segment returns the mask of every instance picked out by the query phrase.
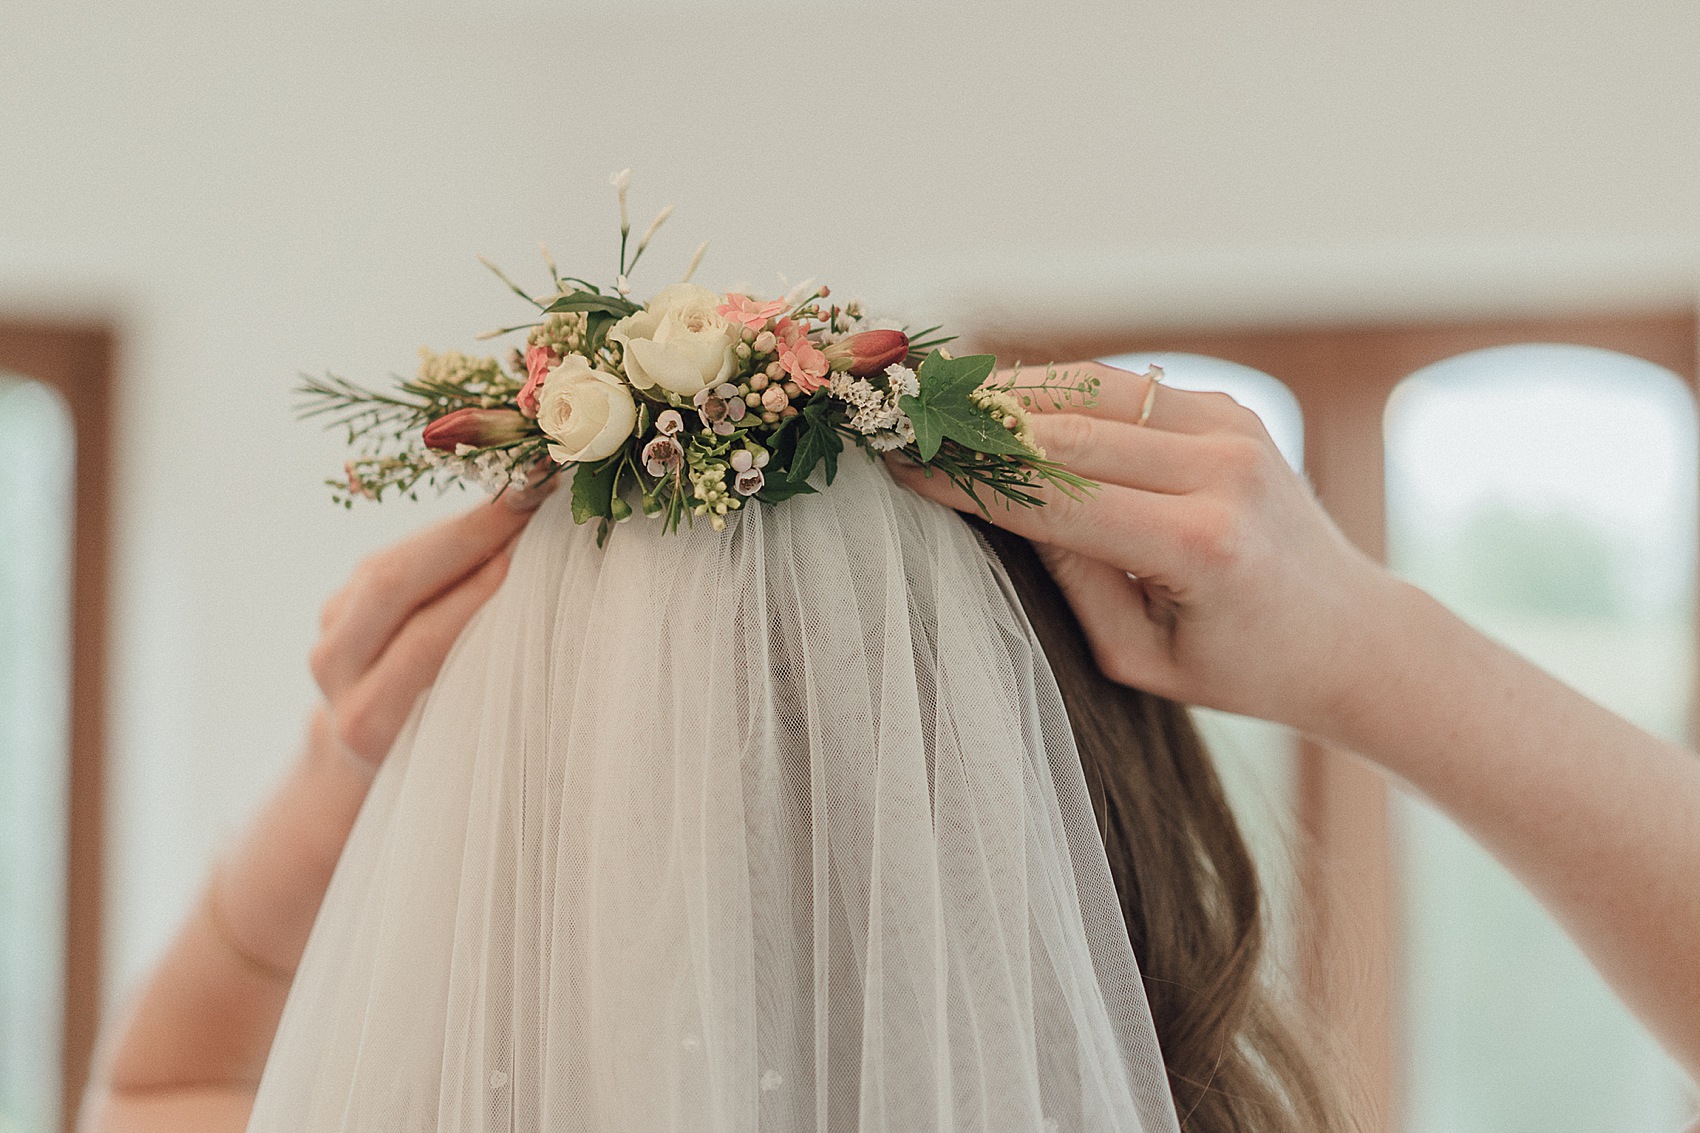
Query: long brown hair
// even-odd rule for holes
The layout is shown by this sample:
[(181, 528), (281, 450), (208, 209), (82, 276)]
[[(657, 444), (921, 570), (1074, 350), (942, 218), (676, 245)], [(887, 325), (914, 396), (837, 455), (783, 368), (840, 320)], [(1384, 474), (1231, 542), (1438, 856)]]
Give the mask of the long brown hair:
[(1072, 725), (1133, 949), (1141, 971), (1183, 1130), (1189, 1133), (1335, 1133), (1353, 1128), (1335, 1084), (1325, 1077), (1298, 1011), (1270, 985), (1263, 963), (1267, 928), (1257, 871), (1202, 741), (1183, 705), (1109, 681), (1093, 661), (1077, 619), (1028, 541), (971, 519), (1006, 568), (1055, 674)]

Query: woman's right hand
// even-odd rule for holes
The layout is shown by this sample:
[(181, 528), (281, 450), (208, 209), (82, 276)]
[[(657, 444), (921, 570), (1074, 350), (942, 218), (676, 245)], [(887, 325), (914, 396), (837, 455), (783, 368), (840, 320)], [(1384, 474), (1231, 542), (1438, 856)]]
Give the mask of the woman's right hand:
[(543, 487), (481, 505), (425, 529), (363, 560), (348, 583), (322, 607), (320, 637), (310, 652), (310, 666), (324, 696), (312, 716), (301, 762), (226, 861), (229, 872), (246, 879), (243, 885), (224, 884), (219, 898), (237, 941), (277, 971), (293, 971), (325, 889), (374, 776), (418, 700), (434, 682), (448, 652), (474, 614), (498, 589), (509, 566), (509, 547), (550, 489)]
[(369, 557), (322, 610), (320, 635), (309, 662), (325, 698), (313, 715), (306, 751), (214, 871), (199, 904), (126, 1012), (102, 1041), (83, 1126), (103, 1130), (239, 1130), (245, 1125), (253, 1091), (275, 1033), (288, 988), (337, 862), (377, 767), (468, 621), (499, 586), (508, 568), (508, 547), (550, 489), (548, 485), (473, 508)]
[(309, 666), (325, 698), (314, 717), (309, 739), (314, 747), (330, 747), (371, 770), (384, 758), (418, 697), (433, 682), (448, 652), (469, 620), (499, 586), (507, 571), (509, 546), (557, 481), (554, 477), (543, 486), (505, 495), (426, 529), (363, 560), (349, 582), (322, 607), (320, 636), (309, 654)]
[[(999, 499), (989, 505), (990, 521), (1033, 540), (1081, 622), (1099, 665), (1112, 679), (1179, 700), (1275, 720), (1311, 731), (1329, 732), (1341, 701), (1361, 675), (1354, 662), (1368, 627), (1385, 617), (1401, 584), (1349, 543), (1329, 519), (1302, 478), (1285, 463), (1257, 416), (1225, 395), (1157, 387), (1148, 420), (1140, 423), (1151, 379), (1092, 362), (1068, 366), (1102, 380), (1096, 404), (1034, 413), (1033, 430), (1048, 456), (1102, 486), (1085, 499), (1045, 489), (1046, 507), (1011, 506)], [(893, 458), (893, 475), (916, 491), (960, 510), (977, 511), (975, 503), (943, 477)]]

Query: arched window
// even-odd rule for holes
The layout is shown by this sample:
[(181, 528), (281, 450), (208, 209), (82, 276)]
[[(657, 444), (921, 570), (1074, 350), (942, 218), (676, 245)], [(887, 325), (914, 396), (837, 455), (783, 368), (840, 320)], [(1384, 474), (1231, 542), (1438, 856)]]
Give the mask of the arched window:
[(72, 532), (73, 441), (69, 411), (52, 388), (0, 374), (0, 543), (0, 1130), (50, 1130), (59, 1124), (65, 933), (70, 644), (69, 591)]
[[(1624, 354), (1575, 346), (1521, 345), (1472, 352), (1431, 365), (1403, 381), (1390, 398), (1385, 424), (1389, 563), (1478, 627), (1641, 726), (1681, 743), (1686, 736), (1693, 679), (1696, 522), (1696, 412), (1688, 387), (1669, 370)], [(1426, 802), (1402, 794), (1393, 810), (1402, 879), (1406, 1133), (1485, 1133), (1521, 1129), (1574, 1133), (1602, 1129), (1675, 1129), (1687, 1113), (1681, 1074), (1617, 999), (1539, 903), (1484, 851)]]

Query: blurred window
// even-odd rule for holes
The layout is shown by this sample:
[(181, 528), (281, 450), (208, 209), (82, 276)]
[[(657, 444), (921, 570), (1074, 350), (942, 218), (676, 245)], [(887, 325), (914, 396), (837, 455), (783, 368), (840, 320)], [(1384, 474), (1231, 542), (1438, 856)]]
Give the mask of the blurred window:
[(46, 385), (0, 376), (0, 558), (0, 1133), (44, 1133), (59, 1127), (64, 998), (68, 745), (69, 628), (68, 607), (72, 529), (73, 438), (69, 413), (59, 396)]
[[(1626, 355), (1578, 346), (1522, 345), (1475, 351), (1429, 366), (1406, 379), (1392, 394), (1385, 419), (1389, 563), (1481, 629), (1636, 723), (1677, 742), (1686, 741), (1694, 653), (1696, 413), (1688, 388), (1669, 370)], [(1539, 903), (1482, 849), (1428, 803), (1402, 792), (1394, 809), (1402, 888), (1405, 1046), (1404, 1095), (1407, 1133), (1579, 1133), (1676, 1129), (1689, 1111), (1681, 1073), (1617, 999)]]

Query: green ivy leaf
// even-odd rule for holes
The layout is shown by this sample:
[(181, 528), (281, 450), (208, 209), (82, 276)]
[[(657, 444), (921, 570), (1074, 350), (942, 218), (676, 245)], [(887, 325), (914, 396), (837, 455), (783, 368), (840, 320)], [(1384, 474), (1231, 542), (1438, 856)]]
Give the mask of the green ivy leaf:
[(995, 357), (991, 355), (973, 355), (956, 358), (949, 357), (938, 351), (933, 351), (923, 362), (917, 376), (921, 399), (964, 399), (990, 376), (995, 366)]
[(583, 524), (593, 518), (613, 519), (612, 503), (617, 473), (624, 453), (617, 453), (599, 462), (578, 464), (572, 487), (572, 512), (575, 523)]
[(807, 480), (817, 463), (824, 463), (826, 483), (830, 484), (836, 476), (837, 457), (843, 446), (843, 439), (837, 431), (835, 419), (838, 410), (836, 404), (823, 399), (809, 403), (802, 412), (803, 425), (789, 467), (787, 478), (791, 483), (800, 484)]
[(899, 406), (908, 414), (916, 432), (916, 445), (923, 462), (932, 460), (946, 437), (977, 452), (1010, 455), (1032, 455), (1026, 447), (1008, 430), (968, 398), (990, 376), (996, 364), (993, 355), (975, 355), (952, 359), (935, 351), (926, 357), (917, 373), (919, 394), (900, 398)]

